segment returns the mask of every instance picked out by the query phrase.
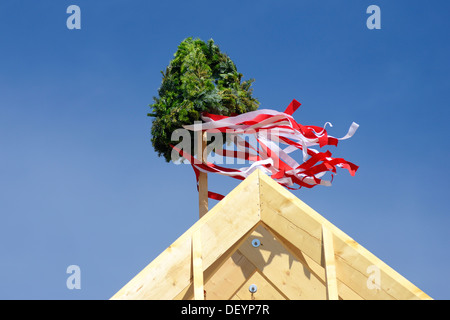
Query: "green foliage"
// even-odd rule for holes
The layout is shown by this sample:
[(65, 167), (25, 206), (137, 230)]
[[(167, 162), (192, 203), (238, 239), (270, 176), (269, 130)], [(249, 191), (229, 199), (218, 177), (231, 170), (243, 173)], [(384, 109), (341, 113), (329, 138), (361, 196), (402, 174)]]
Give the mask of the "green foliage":
[[(253, 96), (251, 86), (254, 80), (241, 81), (243, 75), (237, 71), (235, 64), (226, 54), (221, 52), (219, 48), (211, 38), (207, 43), (199, 39), (186, 38), (178, 47), (173, 59), (162, 74), (162, 82), (158, 92), (159, 97), (154, 97), (154, 102), (151, 106), (152, 112), (147, 115), (154, 117), (151, 130), (153, 147), (159, 156), (163, 156), (168, 163), (171, 159), (171, 148), (169, 144), (177, 144), (177, 141), (171, 141), (171, 136), (173, 131), (185, 125), (200, 121), (201, 112), (224, 115), (240, 114), (256, 110), (260, 104)], [(192, 149), (192, 154), (196, 153)]]

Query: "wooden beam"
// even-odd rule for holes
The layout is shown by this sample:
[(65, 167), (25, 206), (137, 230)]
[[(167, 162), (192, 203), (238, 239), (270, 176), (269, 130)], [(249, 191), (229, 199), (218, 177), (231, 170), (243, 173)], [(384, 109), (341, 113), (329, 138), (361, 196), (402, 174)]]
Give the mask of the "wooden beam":
[[(206, 172), (201, 172), (200, 170), (198, 183), (199, 189), (199, 218), (201, 218), (207, 213), (209, 208), (208, 205), (208, 177)], [(198, 148), (197, 153), (197, 157), (200, 162), (206, 163), (207, 159), (206, 149), (207, 143), (207, 132), (197, 131), (197, 146)]]
[(202, 261), (201, 232), (198, 230), (192, 234), (192, 260), (194, 292), (194, 300), (204, 300), (203, 266)]
[(325, 271), (327, 299), (330, 300), (339, 300), (338, 292), (336, 272), (335, 255), (333, 244), (333, 236), (329, 230), (324, 226), (322, 226), (322, 231), (323, 251), (325, 266)]
[[(231, 299), (246, 300), (285, 300), (285, 297), (275, 288), (257, 271), (237, 290), (237, 291)], [(256, 285), (256, 292), (253, 293), (249, 291), (250, 285)]]
[[(284, 188), (258, 170), (245, 180), (180, 237), (166, 250), (112, 297), (112, 299), (172, 299), (179, 296), (189, 288), (193, 294), (192, 239), (194, 233), (198, 232), (201, 236), (201, 251), (204, 287), (208, 281), (208, 270), (212, 276), (232, 254), (238, 244), (260, 224), (264, 225), (272, 233), (291, 251), (302, 257), (301, 262), (308, 264), (324, 285), (327, 281), (326, 277), (331, 278), (332, 269), (325, 275), (330, 255), (325, 256), (323, 250), (330, 247), (324, 227), (328, 230), (331, 236), (334, 254), (337, 288), (341, 298), (347, 297), (344, 287), (351, 297), (367, 299), (432, 299), (395, 271)], [(368, 272), (374, 266), (378, 268), (381, 280), (379, 288), (368, 285), (370, 278)], [(278, 284), (274, 287), (275, 282), (268, 282), (275, 291), (287, 294), (288, 289)], [(274, 278), (268, 276), (269, 267), (264, 266), (263, 270), (266, 282)], [(246, 298), (235, 295), (234, 298)]]
[[(301, 251), (301, 250), (288, 241), (282, 236), (276, 232), (268, 226), (263, 223), (262, 224), (270, 233), (274, 235), (277, 240), (295, 257), (299, 260), (304, 267), (305, 268), (305, 272), (309, 272), (318, 279), (320, 280), (324, 287), (324, 299), (326, 298), (325, 285), (326, 287), (325, 270), (323, 267)], [(360, 296), (341, 281), (337, 278), (338, 290), (340, 299), (347, 300), (362, 300), (362, 297)]]
[[(284, 295), (291, 300), (315, 300), (319, 299), (324, 300), (326, 297), (326, 292), (323, 280), (320, 279), (313, 273), (294, 255), (262, 224), (260, 224), (239, 250), (261, 273), (266, 278)], [(254, 247), (251, 242), (256, 239), (260, 243), (259, 247)]]
[[(322, 226), (326, 227), (333, 235), (333, 244), (335, 252), (335, 263), (338, 270), (337, 280), (341, 282), (364, 299), (398, 299), (402, 300), (413, 299), (431, 299), (430, 297), (342, 231), (327, 220), (322, 216), (269, 177), (261, 173), (260, 178), (261, 216), (262, 222), (272, 229), (318, 264), (325, 267), (322, 251)], [(372, 266), (376, 266), (380, 272), (381, 282), (380, 288), (376, 290), (367, 285), (369, 275), (367, 271)]]
[(206, 299), (210, 300), (225, 300), (230, 299), (235, 292), (240, 288), (243, 283), (249, 279), (256, 269), (254, 265), (244, 256), (237, 250), (211, 277), (205, 284)]
[[(204, 279), (206, 295), (205, 299), (210, 299), (211, 296), (209, 291), (211, 278), (215, 277), (216, 278), (224, 275), (220, 275), (222, 267), (230, 258), (234, 261), (237, 261), (241, 255), (237, 250), (242, 244), (251, 234), (258, 225), (256, 224), (234, 244), (206, 269), (204, 271)], [(189, 283), (187, 287), (182, 290), (178, 295), (174, 297), (174, 300), (190, 300), (194, 299), (194, 294), (193, 283)], [(245, 266), (240, 266), (242, 272), (248, 275), (248, 270), (244, 271), (247, 267), (252, 268), (246, 264)], [(239, 284), (233, 284), (230, 286), (241, 285)], [(252, 264), (253, 268), (251, 274), (255, 268)], [(220, 298), (223, 300), (224, 298)]]
[(203, 218), (199, 220), (173, 243), (115, 294), (111, 299), (127, 299), (170, 300), (176, 297), (192, 283), (191, 252), (192, 236), (197, 230), (201, 233), (202, 265), (204, 271), (223, 257), (233, 245), (258, 224), (260, 220), (259, 191), (258, 180), (259, 175), (256, 171), (240, 184), (210, 210)]

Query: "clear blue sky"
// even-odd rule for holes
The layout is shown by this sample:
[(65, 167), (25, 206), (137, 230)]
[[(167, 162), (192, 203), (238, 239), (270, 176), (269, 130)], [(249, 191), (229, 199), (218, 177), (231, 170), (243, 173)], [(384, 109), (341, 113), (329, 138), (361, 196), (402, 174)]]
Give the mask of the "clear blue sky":
[[(356, 135), (330, 151), (361, 166), (354, 178), (341, 169), (332, 186), (294, 191), (297, 196), (436, 300), (448, 299), (450, 284), (448, 269), (450, 262), (448, 185), (450, 73), (450, 3), (446, 1), (385, 1), (381, 0), (309, 1), (31, 1), (2, 0), (0, 4), (0, 299), (108, 299), (198, 219), (195, 180), (191, 166), (168, 164), (153, 151), (150, 140), (151, 119), (146, 114), (161, 82), (160, 71), (166, 67), (180, 42), (187, 37), (212, 38), (233, 60), (245, 78), (255, 78), (254, 93), (262, 107), (282, 111), (294, 97), (303, 104), (294, 116), (299, 123), (322, 125), (328, 120), (335, 126), (328, 131), (335, 136), (343, 136), (353, 120), (361, 125)], [(66, 9), (71, 3), (81, 7), (81, 30), (68, 30)], [(381, 30), (368, 30), (366, 9), (371, 3), (381, 7)], [(66, 267), (75, 264), (81, 267), (81, 290), (68, 290)], [(226, 193), (236, 185), (236, 180), (214, 175), (210, 180), (211, 190)]]

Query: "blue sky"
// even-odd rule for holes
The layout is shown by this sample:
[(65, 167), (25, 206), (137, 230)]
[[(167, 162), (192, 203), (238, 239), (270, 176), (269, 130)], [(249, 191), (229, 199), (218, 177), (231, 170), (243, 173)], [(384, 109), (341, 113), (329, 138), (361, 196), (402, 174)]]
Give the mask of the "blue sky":
[[(447, 199), (449, 195), (447, 162), (449, 157), (448, 127), (450, 92), (450, 29), (448, 1), (305, 1), (43, 1), (22, 1), (4, 0), (0, 5), (0, 299), (108, 299), (198, 219), (195, 180), (191, 166), (168, 164), (154, 152), (150, 140), (151, 119), (145, 116), (161, 82), (160, 71), (166, 67), (180, 42), (187, 37), (212, 38), (233, 60), (245, 79), (254, 78), (254, 94), (265, 108), (282, 111), (294, 97), (303, 104), (294, 116), (299, 123), (321, 125), (329, 120), (334, 126), (328, 131), (332, 136), (343, 136), (353, 120), (361, 125), (355, 136), (331, 150), (334, 156), (344, 157), (361, 167), (354, 178), (342, 169), (334, 179), (333, 186), (298, 190), (294, 194), (435, 299), (448, 299), (450, 283), (447, 269), (450, 262), (448, 229), (450, 221)], [(237, 185), (236, 180), (220, 176), (210, 176), (210, 189), (226, 194)], [(81, 30), (70, 30), (66, 28), (67, 8), (71, 3), (81, 7)], [(381, 30), (370, 30), (366, 27), (367, 7), (372, 4), (381, 7)], [(78, 265), (81, 270), (81, 290), (69, 290), (66, 286), (68, 265)]]

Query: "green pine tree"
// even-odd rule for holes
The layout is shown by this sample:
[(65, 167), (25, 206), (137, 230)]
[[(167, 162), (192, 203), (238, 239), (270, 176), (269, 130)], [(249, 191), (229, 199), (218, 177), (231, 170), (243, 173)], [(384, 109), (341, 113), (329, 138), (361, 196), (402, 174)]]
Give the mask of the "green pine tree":
[[(186, 38), (178, 47), (173, 59), (162, 74), (162, 82), (158, 92), (158, 97), (154, 97), (154, 103), (150, 106), (153, 111), (147, 115), (154, 117), (151, 130), (153, 147), (159, 156), (163, 156), (168, 163), (171, 159), (172, 149), (169, 144), (176, 144), (180, 141), (172, 141), (171, 136), (173, 131), (183, 126), (201, 120), (200, 116), (201, 112), (224, 115), (240, 114), (256, 110), (260, 104), (252, 95), (252, 87), (253, 79), (242, 81), (242, 74), (238, 72), (236, 66), (228, 56), (222, 52), (212, 39), (206, 42), (199, 39)], [(193, 148), (191, 154), (196, 154)]]

